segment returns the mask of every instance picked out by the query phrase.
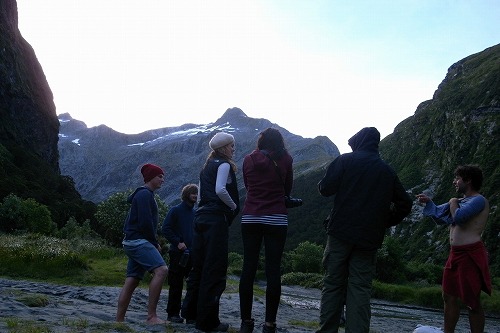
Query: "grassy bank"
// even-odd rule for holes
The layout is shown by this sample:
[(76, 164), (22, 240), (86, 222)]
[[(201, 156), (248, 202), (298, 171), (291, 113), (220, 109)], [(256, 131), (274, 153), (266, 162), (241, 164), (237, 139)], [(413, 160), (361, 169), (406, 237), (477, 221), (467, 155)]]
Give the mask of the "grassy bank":
[[(430, 285), (426, 283), (391, 284), (374, 281), (372, 289), (372, 297), (378, 299), (405, 304), (437, 309), (443, 309), (443, 304), (440, 285)], [(322, 275), (313, 273), (289, 273), (282, 276), (283, 284), (290, 285), (299, 285), (310, 288), (321, 288), (322, 282)], [(500, 316), (500, 278), (493, 278), (493, 291), (491, 296), (481, 292), (481, 302), (486, 312), (495, 316)]]
[[(100, 241), (90, 240), (67, 240), (30, 234), (21, 235), (0, 235), (0, 276), (7, 278), (35, 280), (67, 285), (104, 286), (113, 286), (120, 287), (123, 282), (127, 259), (122, 250), (107, 246)], [(417, 284), (400, 285), (388, 284), (375, 281), (373, 285), (373, 297), (379, 299), (400, 303), (442, 309), (441, 289), (439, 285)], [(288, 273), (283, 276), (283, 283), (289, 285), (300, 285), (306, 287), (320, 288), (322, 278), (321, 274), (305, 273)], [(493, 294), (491, 298), (482, 292), (481, 300), (486, 312), (500, 316), (500, 278), (494, 278)], [(238, 276), (241, 269), (241, 260), (231, 260), (234, 256), (230, 255), (230, 264), (229, 273)], [(226, 292), (237, 292), (237, 281), (230, 280)], [(256, 287), (256, 293), (262, 295), (263, 291)], [(143, 283), (149, 282), (147, 277)]]

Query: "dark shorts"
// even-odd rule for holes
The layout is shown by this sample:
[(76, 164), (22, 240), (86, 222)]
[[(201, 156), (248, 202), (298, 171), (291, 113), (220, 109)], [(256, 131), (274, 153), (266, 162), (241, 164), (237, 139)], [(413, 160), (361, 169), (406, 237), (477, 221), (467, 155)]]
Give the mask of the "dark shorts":
[(150, 242), (146, 242), (141, 244), (132, 246), (127, 245), (123, 245), (124, 251), (128, 257), (127, 272), (127, 277), (134, 277), (140, 279), (142, 279), (146, 271), (147, 272), (151, 272), (155, 269), (161, 266), (166, 266), (166, 264), (158, 249), (153, 246)]

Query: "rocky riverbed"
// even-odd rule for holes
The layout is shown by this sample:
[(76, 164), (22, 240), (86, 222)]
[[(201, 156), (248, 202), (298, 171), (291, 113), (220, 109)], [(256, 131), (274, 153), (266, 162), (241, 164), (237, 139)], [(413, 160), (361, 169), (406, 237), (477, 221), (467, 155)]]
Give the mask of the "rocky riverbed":
[[(150, 326), (144, 324), (147, 304), (147, 290), (145, 285), (134, 293), (125, 324), (115, 324), (116, 301), (121, 288), (115, 287), (83, 287), (59, 285), (47, 283), (5, 279), (0, 279), (0, 332), (166, 332), (191, 333), (198, 332), (193, 326), (184, 324), (174, 324)], [(372, 300), (371, 333), (412, 332), (418, 325), (442, 327), (442, 311), (409, 306), (377, 300)], [(298, 333), (314, 332), (319, 319), (319, 305), (320, 291), (316, 289), (309, 289), (291, 286), (283, 286), (282, 299), (278, 314), (279, 332)], [(220, 314), (221, 320), (230, 324), (230, 332), (239, 332), (239, 297), (235, 291), (227, 290), (221, 299)], [(254, 307), (254, 315), (257, 325), (262, 325), (264, 318), (264, 298), (255, 296)], [(485, 333), (500, 333), (500, 318), (487, 317)], [(163, 289), (158, 311), (166, 319), (165, 311), (168, 289)], [(461, 316), (456, 333), (469, 332), (466, 313)]]

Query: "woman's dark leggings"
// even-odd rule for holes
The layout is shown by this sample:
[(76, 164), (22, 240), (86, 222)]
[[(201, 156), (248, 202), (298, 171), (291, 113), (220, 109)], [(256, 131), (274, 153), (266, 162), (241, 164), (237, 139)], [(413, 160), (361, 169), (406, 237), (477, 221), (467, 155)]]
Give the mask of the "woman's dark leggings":
[(226, 279), (228, 264), (228, 223), (224, 215), (220, 214), (199, 214), (194, 219), (195, 229), (191, 253), (193, 266), (189, 274), (187, 281), (186, 294), (182, 306), (181, 314), (184, 318), (189, 320), (196, 319), (196, 328), (203, 331), (211, 331), (220, 324), (219, 312), (220, 298), (226, 287)]
[(253, 288), (256, 272), (258, 267), (260, 251), (263, 239), (265, 250), (265, 270), (267, 282), (266, 293), (266, 322), (276, 322), (276, 317), (281, 295), (281, 261), (287, 234), (287, 226), (281, 226), (269, 225), (258, 223), (242, 223), (241, 226), (244, 251), (244, 262), (239, 286), (240, 306), (241, 320), (247, 320), (252, 318)]

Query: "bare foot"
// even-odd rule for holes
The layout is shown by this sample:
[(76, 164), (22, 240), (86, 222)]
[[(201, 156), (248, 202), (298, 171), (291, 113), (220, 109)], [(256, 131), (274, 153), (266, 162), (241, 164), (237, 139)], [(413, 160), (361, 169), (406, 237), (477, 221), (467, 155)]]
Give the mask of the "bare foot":
[(150, 318), (148, 318), (146, 322), (147, 324), (154, 325), (163, 324), (167, 324), (168, 322), (163, 320), (156, 316)]

